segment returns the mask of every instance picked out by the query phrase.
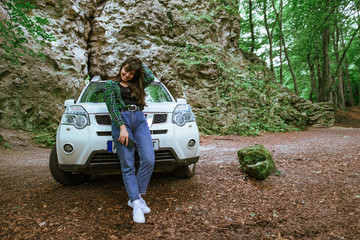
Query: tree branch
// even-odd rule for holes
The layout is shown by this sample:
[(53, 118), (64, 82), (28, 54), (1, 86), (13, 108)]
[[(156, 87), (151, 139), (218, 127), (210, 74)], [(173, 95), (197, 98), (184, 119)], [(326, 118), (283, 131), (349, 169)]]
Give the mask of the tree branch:
[(358, 24), (358, 26), (349, 42), (343, 53), (341, 58), (339, 62), (334, 76), (337, 76), (337, 74), (341, 65), (342, 62), (345, 57), (346, 53), (350, 46), (352, 42), (358, 33), (360, 28), (360, 24)]

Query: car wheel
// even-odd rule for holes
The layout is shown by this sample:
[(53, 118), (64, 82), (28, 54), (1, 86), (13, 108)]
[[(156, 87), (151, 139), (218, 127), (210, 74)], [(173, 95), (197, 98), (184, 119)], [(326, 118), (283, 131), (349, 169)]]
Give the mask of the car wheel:
[(68, 186), (80, 184), (86, 182), (91, 176), (90, 174), (66, 172), (59, 168), (58, 164), (58, 160), (56, 151), (56, 147), (54, 147), (51, 152), (49, 162), (50, 171), (54, 179), (60, 184)]
[(176, 176), (174, 177), (183, 178), (189, 178), (193, 176), (194, 176), (196, 167), (196, 163), (194, 163), (189, 165), (176, 167), (173, 171), (173, 174)]

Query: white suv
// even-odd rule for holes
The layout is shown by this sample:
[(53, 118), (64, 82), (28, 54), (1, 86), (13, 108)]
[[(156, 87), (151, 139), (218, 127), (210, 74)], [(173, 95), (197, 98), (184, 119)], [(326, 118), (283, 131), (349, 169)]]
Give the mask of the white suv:
[[(93, 173), (108, 172), (114, 172), (121, 173), (118, 159), (111, 134), (111, 119), (104, 100), (104, 89), (106, 81), (97, 76), (92, 79), (85, 87), (77, 101), (73, 100), (66, 100), (64, 104), (66, 108), (58, 128), (56, 138), (56, 146), (52, 149), (49, 162), (51, 174), (56, 181), (64, 185), (73, 185), (82, 183), (88, 180)], [(146, 88), (146, 100), (147, 106), (143, 111), (147, 119), (153, 142), (155, 154), (155, 171), (172, 171), (176, 177), (192, 177), (195, 172), (195, 168), (199, 158), (199, 133), (194, 114), (184, 98), (175, 100), (168, 90), (159, 80), (155, 79), (155, 82)], [(138, 165), (138, 157), (135, 148), (135, 161)]]

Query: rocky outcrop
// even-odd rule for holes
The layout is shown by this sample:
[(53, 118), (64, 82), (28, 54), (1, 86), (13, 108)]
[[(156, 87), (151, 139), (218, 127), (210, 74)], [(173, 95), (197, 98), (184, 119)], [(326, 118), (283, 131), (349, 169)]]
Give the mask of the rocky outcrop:
[[(282, 89), (282, 93), (279, 94), (278, 97), (281, 101), (288, 101), (295, 111), (297, 111), (299, 116), (301, 115), (305, 125), (308, 125), (314, 127), (330, 127), (334, 124), (335, 120), (334, 107), (332, 102), (327, 102), (313, 103), (310, 101), (300, 97), (296, 95), (286, 88), (281, 86), (278, 86)], [(288, 116), (287, 117), (291, 118), (289, 111), (283, 114)]]
[(42, 61), (36, 58), (26, 57), (19, 59), (20, 64), (16, 65), (4, 61), (0, 63), (0, 87), (1, 91), (0, 102), (0, 122), (2, 126), (7, 127), (26, 129), (27, 128), (56, 126), (63, 111), (63, 101), (67, 98), (73, 98), (78, 94), (80, 89), (84, 86), (84, 80), (88, 74), (88, 67), (87, 38), (91, 29), (89, 24), (89, 20), (96, 8), (95, 2), (89, 3), (91, 1), (67, 1), (45, 0), (33, 2), (37, 8), (31, 14), (48, 18), (50, 24), (45, 28), (56, 37), (56, 41), (49, 43), (45, 47), (41, 47), (35, 44), (31, 46), (34, 51), (41, 51), (46, 55), (46, 60)]
[[(175, 97), (184, 97), (192, 105), (202, 132), (211, 133), (234, 133), (242, 134), (256, 119), (274, 117), (280, 123), (292, 125), (299, 119), (304, 123), (318, 123), (317, 119), (324, 119), (316, 114), (310, 114), (308, 110), (305, 117), (302, 109), (289, 103), (290, 94), (282, 96), (288, 100), (278, 101), (278, 107), (273, 108), (273, 93), (282, 94), (272, 83), (274, 78), (262, 61), (252, 54), (242, 52), (237, 46), (240, 35), (240, 24), (238, 14), (231, 15), (213, 1), (174, 1), (94, 0), (84, 1), (66, 0), (62, 1), (52, 0), (31, 1), (36, 7), (32, 14), (48, 18), (51, 23), (45, 28), (58, 39), (41, 48), (33, 44), (34, 50), (40, 50), (46, 54), (46, 61), (26, 57), (20, 60), (20, 66), (15, 66), (5, 62), (0, 63), (0, 122), (2, 126), (16, 128), (55, 127), (63, 111), (63, 100), (78, 96), (88, 76), (100, 75), (104, 78), (115, 75), (119, 70), (119, 65), (127, 56), (134, 55), (139, 56), (162, 82), (174, 93)], [(285, 107), (293, 114), (288, 115), (288, 122), (276, 111)], [(266, 125), (260, 129), (266, 130)]]

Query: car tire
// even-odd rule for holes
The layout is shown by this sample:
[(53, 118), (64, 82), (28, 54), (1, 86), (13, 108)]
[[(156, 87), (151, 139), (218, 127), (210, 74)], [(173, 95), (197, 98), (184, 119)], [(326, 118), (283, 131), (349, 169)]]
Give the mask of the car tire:
[(176, 167), (173, 171), (174, 176), (180, 178), (189, 178), (193, 176), (194, 176), (196, 167), (196, 163), (195, 163), (188, 165), (184, 166), (180, 166)]
[(54, 147), (51, 152), (49, 161), (49, 165), (51, 174), (56, 181), (61, 184), (67, 186), (77, 185), (85, 182), (88, 181), (91, 176), (90, 174), (78, 173), (64, 172), (58, 165), (58, 160), (56, 151), (56, 147)]

